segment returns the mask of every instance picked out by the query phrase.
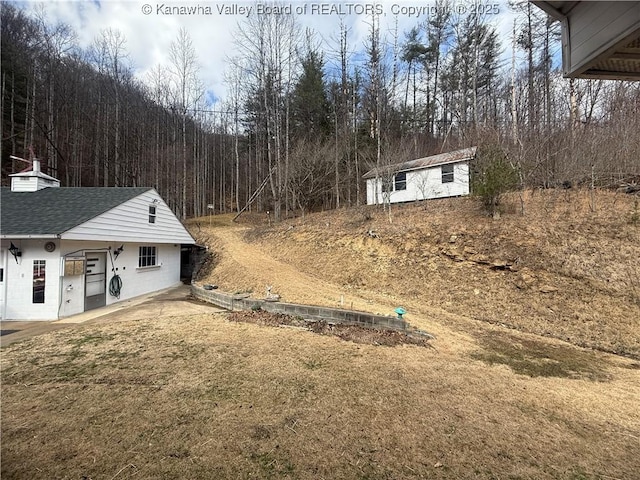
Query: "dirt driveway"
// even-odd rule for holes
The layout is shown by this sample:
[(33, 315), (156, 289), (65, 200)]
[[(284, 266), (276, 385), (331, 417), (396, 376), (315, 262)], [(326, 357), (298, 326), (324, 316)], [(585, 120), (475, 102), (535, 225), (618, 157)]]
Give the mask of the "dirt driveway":
[(161, 316), (184, 315), (203, 313), (210, 313), (223, 310), (211, 305), (206, 304), (190, 299), (190, 285), (182, 285), (120, 302), (116, 304), (85, 312), (81, 314), (55, 321), (1, 321), (0, 347), (35, 336), (65, 328), (72, 328), (82, 325), (119, 322), (140, 319), (157, 318)]

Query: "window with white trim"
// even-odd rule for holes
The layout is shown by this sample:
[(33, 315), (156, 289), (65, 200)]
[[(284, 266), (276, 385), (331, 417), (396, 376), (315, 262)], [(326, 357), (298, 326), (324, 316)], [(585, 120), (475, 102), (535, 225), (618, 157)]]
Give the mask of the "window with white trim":
[(442, 183), (450, 183), (454, 182), (454, 167), (453, 163), (448, 165), (442, 165), (441, 169), (442, 175)]
[(406, 190), (407, 186), (406, 176), (406, 172), (398, 172), (394, 177), (394, 189), (395, 191)]
[(154, 205), (150, 205), (149, 208), (149, 223), (155, 223), (156, 219), (156, 206)]
[(138, 267), (140, 268), (156, 266), (157, 262), (156, 246), (139, 246), (139, 262)]

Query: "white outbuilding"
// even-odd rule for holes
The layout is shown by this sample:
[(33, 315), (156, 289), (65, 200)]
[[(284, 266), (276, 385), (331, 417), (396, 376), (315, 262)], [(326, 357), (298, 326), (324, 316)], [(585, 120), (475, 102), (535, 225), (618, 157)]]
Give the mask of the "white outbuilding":
[(41, 172), (39, 162), (35, 160), (31, 171), (11, 175), (12, 187), (1, 187), (0, 222), (0, 317), (5, 320), (54, 320), (180, 284), (183, 253), (196, 242), (154, 188), (145, 187), (60, 188), (57, 180)]
[(469, 195), (470, 191), (470, 164), (476, 156), (477, 147), (471, 147), (451, 152), (444, 153), (417, 159), (398, 164), (390, 165), (371, 170), (362, 177), (366, 180), (367, 194), (367, 204), (398, 203), (429, 199)]

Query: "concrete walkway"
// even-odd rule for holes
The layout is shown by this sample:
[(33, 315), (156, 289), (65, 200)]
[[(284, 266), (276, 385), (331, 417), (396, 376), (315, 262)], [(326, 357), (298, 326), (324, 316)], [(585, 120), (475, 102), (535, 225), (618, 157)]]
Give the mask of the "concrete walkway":
[(225, 310), (203, 302), (195, 301), (190, 297), (191, 292), (189, 284), (175, 287), (137, 297), (55, 321), (12, 321), (4, 320), (0, 322), (2, 334), (0, 338), (0, 347), (38, 335), (83, 324), (93, 324), (107, 322), (115, 322), (163, 316), (184, 315), (203, 313), (224, 312)]

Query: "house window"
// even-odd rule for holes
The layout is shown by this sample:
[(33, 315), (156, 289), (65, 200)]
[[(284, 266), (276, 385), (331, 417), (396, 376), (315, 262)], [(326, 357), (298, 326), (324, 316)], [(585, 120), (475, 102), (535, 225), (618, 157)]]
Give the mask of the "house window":
[(157, 265), (156, 246), (139, 246), (139, 268), (146, 267), (155, 266)]
[(382, 179), (382, 193), (389, 193), (389, 192), (393, 191), (393, 184), (390, 180), (385, 178), (386, 179)]
[(394, 188), (396, 191), (401, 190), (406, 190), (406, 172), (398, 172), (394, 177)]
[(152, 205), (150, 205), (149, 208), (149, 223), (155, 223), (156, 219), (156, 206)]
[(45, 280), (46, 260), (33, 260), (33, 282), (32, 299), (32, 303), (45, 303)]
[(444, 165), (441, 167), (442, 177), (442, 183), (450, 183), (454, 182), (454, 165), (450, 164), (452, 165)]

